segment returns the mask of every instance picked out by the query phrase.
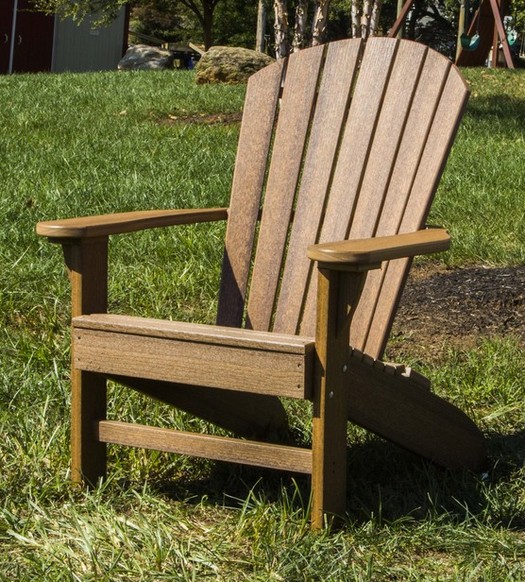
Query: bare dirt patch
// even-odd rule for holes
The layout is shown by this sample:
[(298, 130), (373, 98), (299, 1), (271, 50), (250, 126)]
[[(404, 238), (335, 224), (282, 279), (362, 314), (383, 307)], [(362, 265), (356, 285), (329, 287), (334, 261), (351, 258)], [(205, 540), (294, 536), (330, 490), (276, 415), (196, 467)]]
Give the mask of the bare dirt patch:
[(450, 270), (434, 264), (424, 264), (413, 268), (402, 297), (393, 330), (393, 340), (388, 348), (389, 356), (402, 357), (404, 353), (423, 358), (438, 358), (445, 345), (466, 348), (474, 346), (480, 338), (512, 335), (518, 338), (525, 348), (525, 266), (498, 268), (476, 266)]

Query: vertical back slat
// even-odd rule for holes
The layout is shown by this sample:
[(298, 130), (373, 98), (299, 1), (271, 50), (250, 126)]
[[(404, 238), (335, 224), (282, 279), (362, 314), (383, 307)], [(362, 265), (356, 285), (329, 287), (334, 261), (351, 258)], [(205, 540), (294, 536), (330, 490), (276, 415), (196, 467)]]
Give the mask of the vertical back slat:
[(282, 61), (260, 71), (249, 79), (244, 107), (232, 188), (222, 272), (217, 321), (218, 325), (241, 326), (253, 249), (254, 238), (270, 147), (280, 91), (283, 69)]
[[(468, 99), (469, 91), (464, 81), (455, 66), (450, 65), (446, 81), (418, 167), (409, 199), (400, 223), (399, 232), (411, 232), (423, 226), (427, 218), (432, 200), (445, 166), (447, 158), (458, 128), (460, 120)], [(402, 264), (395, 269), (393, 261), (387, 269), (382, 293), (379, 298), (365, 347), (367, 353), (382, 353), (399, 298), (399, 294), (392, 296), (392, 290), (399, 280), (404, 283), (405, 271)], [(387, 334), (382, 331), (387, 326)]]
[(404, 209), (409, 192), (398, 191), (398, 196), (393, 196), (389, 189), (389, 184), (412, 102), (417, 81), (428, 49), (422, 45), (414, 43), (402, 43), (397, 52), (385, 93), (376, 129), (364, 173), (354, 214), (347, 234), (348, 238), (365, 238), (374, 236), (389, 192), (389, 212), (395, 212), (397, 207)]
[[(353, 96), (330, 192), (326, 207), (325, 217), (318, 242), (327, 242), (345, 239), (363, 176), (386, 87), (397, 48), (397, 42), (390, 39), (374, 38), (372, 42), (367, 42)], [(314, 335), (315, 326), (316, 281), (313, 277), (308, 292), (300, 332), (304, 335)]]
[(309, 277), (313, 267), (311, 261), (306, 257), (305, 249), (317, 239), (324, 208), (324, 203), (331, 179), (343, 124), (346, 114), (362, 45), (360, 39), (353, 42), (337, 42), (329, 45), (320, 85), (302, 177), (296, 205), (273, 329), (278, 332), (294, 334), (298, 331), (299, 320)]
[[(398, 79), (393, 73), (388, 93), (396, 93), (405, 86), (414, 95), (399, 114), (404, 116), (402, 125), (396, 125), (395, 110), (389, 106), (386, 98), (382, 114), (388, 129), (388, 118), (391, 118), (391, 132), (385, 133), (391, 138), (397, 136), (398, 143), (388, 155), (388, 142), (383, 138), (378, 140), (384, 152), (381, 156), (375, 155), (375, 165), (383, 163), (390, 174), (388, 184), (383, 184), (385, 190), (376, 194), (377, 202), (370, 198), (370, 191), (373, 191), (374, 183), (367, 189), (363, 188), (360, 212), (356, 211), (355, 221), (351, 228), (351, 238), (360, 238), (375, 235), (384, 236), (398, 233), (402, 217), (410, 195), (421, 157), (441, 94), (450, 63), (435, 53), (429, 52), (419, 45), (408, 43), (400, 48), (396, 64), (400, 74)], [(408, 261), (397, 261), (379, 271), (369, 272), (362, 298), (354, 316), (351, 341), (357, 349), (364, 350), (379, 296), (382, 291), (386, 269), (394, 269), (398, 275), (391, 274), (384, 292), (395, 298), (404, 280), (404, 272), (408, 266)], [(417, 83), (410, 79), (411, 66), (425, 62)], [(367, 223), (367, 207), (378, 208), (381, 202), (383, 211), (377, 213), (374, 221), (372, 211)], [(386, 335), (378, 320), (374, 330), (375, 334)], [(418, 63), (414, 63), (410, 51), (415, 50), (419, 52)], [(430, 192), (418, 192), (418, 196), (429, 197)], [(373, 357), (379, 357), (379, 353), (374, 350)], [(383, 325), (387, 326), (388, 318)]]
[[(362, 45), (359, 40), (347, 40), (299, 53), (288, 60), (280, 109), (278, 105), (281, 71), (280, 63), (253, 77), (249, 87), (236, 167), (226, 244), (218, 323), (241, 326), (246, 294), (249, 287), (246, 326), (261, 330), (272, 329), (281, 332), (314, 335), (316, 279), (305, 251), (310, 244), (417, 230), (424, 223), (469, 93), (456, 68), (440, 54), (414, 43), (374, 37)], [(382, 270), (370, 273), (352, 324), (352, 345), (377, 358), (382, 355), (409, 266), (408, 259), (387, 263)], [(262, 214), (251, 280), (250, 267), (262, 198)], [(280, 111), (275, 124), (275, 109)]]
[(323, 45), (313, 49), (298, 53), (289, 59), (270, 165), (255, 259), (251, 282), (247, 313), (246, 327), (259, 330), (268, 330), (270, 326), (287, 238), (291, 214), (310, 122), (324, 50)]

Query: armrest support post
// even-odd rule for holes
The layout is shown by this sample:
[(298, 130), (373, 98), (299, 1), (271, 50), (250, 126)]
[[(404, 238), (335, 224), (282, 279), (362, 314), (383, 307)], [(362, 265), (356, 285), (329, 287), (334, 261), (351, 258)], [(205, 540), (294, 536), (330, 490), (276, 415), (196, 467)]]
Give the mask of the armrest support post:
[(349, 369), (349, 342), (351, 321), (365, 282), (367, 272), (348, 272), (330, 269), (320, 268), (318, 275), (317, 315), (316, 328), (316, 364), (314, 388), (313, 419), (313, 474), (312, 527), (316, 529), (323, 527), (325, 518), (335, 524), (338, 517), (344, 514), (346, 495), (346, 458), (347, 388)]
[(71, 285), (72, 317), (92, 313), (103, 313), (107, 312), (108, 278), (108, 236), (94, 238), (78, 239), (67, 239), (61, 243)]
[[(97, 422), (106, 418), (106, 379), (100, 375), (75, 369), (75, 355), (72, 349), (71, 376), (71, 422), (72, 478), (75, 483), (85, 482), (89, 485), (96, 485), (98, 479), (106, 476), (106, 444), (98, 440), (94, 427)], [(71, 284), (71, 308), (73, 317), (84, 314), (95, 313), (105, 313), (107, 309), (108, 265), (108, 236), (80, 239), (66, 239), (62, 244), (65, 259)]]

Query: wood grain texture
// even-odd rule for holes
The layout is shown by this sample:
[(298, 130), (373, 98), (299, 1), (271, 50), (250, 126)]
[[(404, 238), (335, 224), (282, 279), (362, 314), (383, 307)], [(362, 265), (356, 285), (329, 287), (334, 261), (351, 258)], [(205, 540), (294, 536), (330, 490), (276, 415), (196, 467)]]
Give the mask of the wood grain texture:
[[(416, 43), (401, 43), (398, 47), (384, 94), (376, 127), (370, 147), (370, 152), (363, 171), (363, 176), (352, 220), (348, 227), (346, 237), (358, 239), (375, 236), (388, 194), (390, 204), (406, 206), (406, 194), (393, 201), (389, 187), (391, 177), (413, 101), (414, 94), (428, 48)], [(395, 230), (384, 234), (396, 234)]]
[(248, 302), (246, 326), (258, 330), (269, 330), (279, 283), (291, 216), (300, 172), (302, 168), (304, 150), (309, 128), (324, 51), (324, 47), (320, 46), (308, 51), (301, 51), (289, 59), (272, 153), (256, 252), (252, 275)]
[(258, 72), (249, 79), (244, 109), (233, 181), (223, 261), (217, 320), (217, 324), (240, 327), (242, 323), (257, 221), (260, 209), (261, 199), (266, 177), (267, 163), (273, 132), (283, 71), (283, 62), (281, 61)]
[(322, 528), (326, 521), (334, 525), (345, 512), (346, 500), (346, 411), (348, 372), (348, 344), (353, 312), (361, 294), (366, 274), (346, 273), (329, 270), (319, 270), (317, 319), (316, 324), (316, 344), (315, 389), (313, 397), (313, 418), (312, 441), (313, 459), (312, 482), (312, 529)]
[[(450, 62), (432, 51), (428, 51), (417, 84), (402, 136), (397, 155), (393, 166), (387, 193), (375, 235), (380, 236), (401, 232), (401, 223), (405, 214), (410, 214), (413, 218), (413, 230), (417, 230), (423, 226), (424, 218), (421, 214), (415, 216), (409, 204), (410, 199), (421, 197), (431, 202), (432, 191), (413, 190), (414, 181), (420, 167), (421, 158), (450, 67)], [(398, 300), (411, 264), (410, 260), (400, 260), (386, 264), (380, 272), (370, 273), (355, 319), (356, 326), (351, 337), (352, 345), (360, 349), (365, 349), (373, 356), (378, 358), (382, 356), (397, 307)]]
[(95, 330), (76, 327), (74, 322), (73, 335), (74, 365), (77, 369), (104, 374), (112, 374), (225, 389), (296, 398), (303, 398), (311, 393), (311, 345), (305, 345), (302, 354), (276, 351), (274, 343), (271, 350), (247, 348), (241, 344), (232, 346), (162, 337), (155, 335), (123, 333), (99, 329)]
[(74, 218), (38, 223), (36, 229), (37, 234), (55, 239), (67, 239), (88, 238), (106, 236), (114, 234), (127, 233), (152, 228), (156, 228), (176, 225), (225, 220), (228, 216), (226, 208), (209, 208), (207, 209), (184, 209), (140, 211)]
[(473, 422), (460, 410), (422, 387), (418, 381), (413, 381), (401, 375), (390, 375), (354, 358), (349, 358), (350, 373), (347, 388), (348, 419), (373, 432), (415, 453), (450, 469), (466, 468), (476, 471), (481, 470), (486, 459), (486, 448), (482, 434)]
[[(93, 422), (106, 419), (106, 382), (104, 378), (78, 369), (73, 364), (75, 358), (74, 347), (72, 347), (71, 380), (71, 474), (73, 482), (96, 486), (98, 479), (106, 476), (106, 446), (98, 441), (93, 431)], [(63, 250), (71, 284), (72, 303), (71, 308), (73, 316), (94, 311), (103, 312), (107, 310), (107, 273), (108, 241), (106, 237), (78, 241), (76, 244), (64, 244)]]
[[(414, 160), (415, 172), (406, 172), (413, 177), (403, 214), (392, 213), (399, 222), (398, 232), (404, 233), (419, 229), (425, 224), (433, 199), (468, 99), (468, 89), (455, 66), (442, 61), (441, 55), (429, 53), (424, 71), (426, 78), (425, 82), (420, 82), (409, 120), (410, 131), (403, 141), (404, 151), (414, 148), (407, 143), (412, 139), (421, 146), (419, 156), (412, 152), (410, 159)], [(383, 353), (400, 297), (408, 272), (410, 262), (395, 261), (386, 267), (382, 284), (373, 313), (368, 319), (369, 329), (362, 348), (379, 358)], [(377, 234), (383, 234), (387, 228), (389, 209), (386, 209)], [(416, 131), (417, 126), (423, 127), (423, 119), (427, 119), (426, 132)], [(395, 172), (403, 173), (402, 160)], [(435, 103), (433, 112), (428, 111), (429, 103)], [(435, 92), (432, 99), (429, 94), (432, 90)], [(364, 303), (361, 309), (366, 310)], [(396, 180), (396, 188), (400, 186)]]
[(345, 41), (329, 44), (324, 65), (307, 147), (304, 164), (286, 258), (273, 328), (275, 332), (298, 333), (303, 304), (307, 292), (312, 271), (312, 265), (306, 256), (305, 249), (317, 240), (323, 216), (324, 202), (328, 192), (337, 158), (339, 145), (350, 100), (362, 46), (360, 41), (349, 42)]
[(111, 421), (103, 421), (98, 423), (98, 438), (104, 442), (132, 446), (206, 458), (301, 473), (311, 473), (312, 459), (312, 450), (287, 446), (192, 433), (141, 425)]
[(417, 232), (363, 239), (355, 239), (333, 243), (327, 243), (310, 246), (308, 250), (308, 257), (324, 264), (328, 268), (338, 268), (339, 264), (358, 265), (375, 265), (384, 261), (401, 258), (432, 253), (447, 250), (450, 245), (450, 238), (446, 230), (437, 228), (421, 230)]
[(74, 317), (73, 322), (74, 329), (86, 329), (177, 340), (182, 342), (207, 344), (237, 348), (303, 355), (309, 350), (313, 349), (314, 338), (306, 338), (293, 335), (283, 334), (209, 325), (114, 314), (101, 313), (87, 316)]
[[(389, 39), (375, 38), (367, 41), (349, 109), (331, 186), (325, 206), (324, 219), (317, 242), (329, 242), (345, 240), (353, 214), (381, 107), (384, 94), (397, 48), (397, 41)], [(312, 335), (315, 323), (316, 287), (315, 282), (309, 288), (300, 329), (301, 334)]]

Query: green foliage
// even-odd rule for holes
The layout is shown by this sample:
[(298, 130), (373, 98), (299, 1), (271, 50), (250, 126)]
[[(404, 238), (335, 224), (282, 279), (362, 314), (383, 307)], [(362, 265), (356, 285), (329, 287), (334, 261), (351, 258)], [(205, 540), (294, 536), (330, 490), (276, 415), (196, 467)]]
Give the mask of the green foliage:
[(38, 9), (52, 14), (56, 13), (63, 18), (71, 17), (75, 22), (79, 23), (88, 17), (95, 15), (93, 22), (94, 25), (102, 25), (110, 23), (117, 15), (120, 8), (129, 2), (129, 0), (76, 0), (73, 2), (66, 0), (31, 0), (32, 4)]
[(222, 0), (217, 7), (215, 17), (215, 45), (221, 45), (236, 46), (254, 49), (255, 45), (257, 14), (257, 0)]
[(131, 13), (131, 24), (130, 28), (134, 31), (154, 37), (167, 42), (178, 42), (191, 40), (194, 36), (196, 26), (193, 18), (186, 8), (177, 3), (172, 0), (156, 0), (153, 2), (138, 2), (133, 5)]
[[(133, 30), (170, 42), (191, 42), (199, 44), (204, 43), (203, 28), (195, 14), (186, 6), (176, 0), (138, 0), (133, 3), (132, 14)], [(213, 32), (213, 44), (253, 48), (255, 43), (257, 2), (253, 0), (246, 2), (239, 0), (221, 0), (214, 11)]]

